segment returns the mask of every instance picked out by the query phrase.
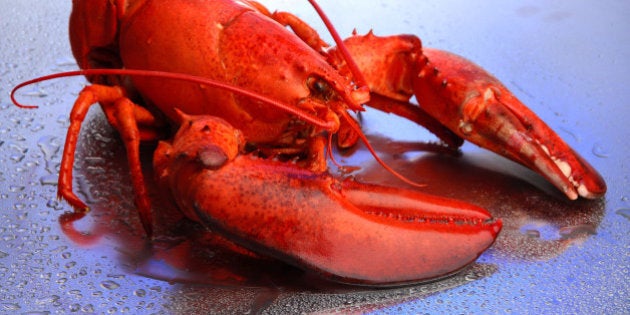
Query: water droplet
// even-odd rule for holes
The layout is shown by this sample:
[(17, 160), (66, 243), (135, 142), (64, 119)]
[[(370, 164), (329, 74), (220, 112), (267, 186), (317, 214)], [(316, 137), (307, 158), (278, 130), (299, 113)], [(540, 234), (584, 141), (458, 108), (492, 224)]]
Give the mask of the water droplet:
[[(579, 136), (578, 138), (578, 135), (570, 130), (563, 127), (558, 128), (569, 136), (574, 139), (575, 142), (580, 142), (581, 140)], [(560, 115), (559, 113), (558, 115)]]
[(57, 200), (55, 199), (51, 199), (47, 202), (46, 206), (52, 208), (56, 210), (59, 210), (63, 209), (63, 205)]
[(592, 149), (592, 153), (596, 156), (602, 158), (606, 158), (610, 156), (610, 153), (604, 147), (601, 143), (595, 143)]
[(0, 305), (2, 306), (2, 310), (9, 311), (16, 311), (22, 308), (21, 307), (19, 304), (13, 303), (1, 303)]
[(119, 284), (111, 280), (108, 280), (101, 282), (101, 287), (111, 290), (119, 288), (120, 286)]
[(81, 290), (76, 289), (68, 291), (68, 294), (71, 295), (72, 295), (77, 298), (82, 298), (83, 296), (81, 292)]
[(57, 118), (57, 122), (61, 124), (63, 128), (64, 127), (68, 127), (69, 125), (69, 119), (68, 115), (59, 115)]
[(590, 235), (596, 235), (596, 229), (593, 225), (589, 224), (582, 224), (580, 225), (571, 226), (560, 228), (558, 232), (562, 239), (569, 239), (576, 238), (581, 236)]
[(159, 286), (154, 286), (150, 288), (150, 290), (158, 292), (161, 292), (162, 290), (163, 289)]
[(25, 141), (26, 139), (26, 137), (20, 134), (12, 134), (11, 137), (13, 140), (18, 141)]
[(58, 178), (56, 174), (48, 174), (50, 175), (45, 175), (41, 177), (40, 178), (40, 184), (44, 186), (45, 185), (49, 185), (56, 186), (58, 183)]
[(67, 249), (69, 247), (67, 246), (60, 246), (56, 248), (51, 250), (51, 253), (55, 254), (56, 253), (60, 253)]
[(554, 225), (545, 222), (534, 221), (523, 225), (519, 228), (520, 232), (528, 237), (541, 239), (544, 240), (558, 240), (559, 238), (558, 231), (558, 227)]
[(28, 212), (24, 212), (24, 213), (19, 214), (16, 216), (18, 220), (26, 220), (28, 217)]
[(55, 304), (60, 298), (60, 296), (56, 295), (52, 295), (49, 297), (41, 298), (36, 300), (35, 303), (38, 305)]
[(474, 273), (466, 274), (464, 278), (467, 281), (473, 281), (478, 280), (482, 277), (478, 274), (473, 272)]
[(630, 208), (620, 208), (615, 211), (615, 213), (624, 217), (630, 220)]
[(139, 296), (137, 297), (142, 297), (146, 296), (146, 291), (143, 289), (138, 289), (134, 291), (134, 295)]
[(69, 311), (75, 313), (73, 312), (77, 312), (80, 311), (81, 307), (80, 305), (75, 303), (75, 304), (70, 305), (69, 307)]
[(5, 252), (1, 251), (0, 252), (0, 259), (9, 256), (9, 254)]
[(531, 238), (540, 238), (540, 231), (533, 229), (528, 229), (524, 231), (524, 233), (525, 235)]
[(37, 132), (42, 130), (46, 127), (42, 124), (38, 124), (34, 126), (33, 126), (30, 131), (33, 132)]
[(25, 155), (23, 154), (14, 154), (10, 156), (10, 158), (11, 160), (17, 163), (21, 162), (24, 159)]
[(60, 67), (72, 67), (76, 65), (76, 62), (73, 58), (66, 56), (58, 58), (55, 61), (55, 65), (59, 66)]
[(48, 96), (47, 92), (46, 92), (42, 89), (36, 86), (30, 89), (20, 93), (21, 95), (26, 96), (34, 97), (38, 97), (42, 98)]
[(24, 186), (12, 185), (9, 187), (9, 191), (14, 192), (19, 192), (24, 190), (25, 188)]
[(48, 135), (40, 138), (37, 142), (37, 144), (40, 149), (44, 154), (44, 159), (49, 160), (58, 152), (60, 148), (60, 144), (58, 138), (53, 136)]

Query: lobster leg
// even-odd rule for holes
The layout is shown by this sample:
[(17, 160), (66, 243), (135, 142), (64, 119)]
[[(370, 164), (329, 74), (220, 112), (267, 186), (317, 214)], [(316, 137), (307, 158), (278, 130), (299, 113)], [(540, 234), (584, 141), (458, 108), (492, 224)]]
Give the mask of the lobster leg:
[(413, 191), (347, 181), (340, 182), (326, 173), (314, 173), (291, 164), (239, 155), (234, 147), (240, 142), (238, 133), (225, 122), (210, 116), (191, 116), (182, 125), (172, 143), (161, 142), (154, 158), (154, 166), (161, 182), (166, 182), (180, 209), (184, 214), (252, 250), (276, 257), (302, 268), (316, 271), (329, 278), (340, 282), (371, 285), (394, 285), (431, 280), (452, 274), (471, 263), (492, 244), (501, 228), (501, 221), (493, 219), (487, 211), (474, 205), (423, 194)]
[(420, 107), (414, 104), (408, 102), (404, 102), (388, 98), (374, 93), (367, 105), (384, 112), (394, 114), (414, 122), (424, 127), (438, 137), (446, 146), (448, 148), (455, 151), (463, 144), (463, 139), (458, 136), (439, 122)]
[[(572, 200), (580, 196), (586, 198), (599, 198), (605, 194), (606, 185), (600, 174), (564, 142), (560, 137), (495, 78), (480, 67), (463, 58), (441, 50), (422, 48), (419, 38), (409, 35), (403, 35), (387, 37), (376, 37), (371, 32), (364, 36), (352, 36), (344, 41), (367, 80), (371, 91), (405, 104), (411, 96), (415, 95), (422, 109), (458, 136), (522, 164), (539, 173)], [(406, 111), (405, 105), (398, 105), (401, 109), (391, 111), (398, 114)], [(332, 56), (339, 55), (333, 50)]]
[(294, 15), (287, 12), (275, 11), (271, 16), (275, 21), (285, 26), (290, 26), (294, 33), (299, 37), (306, 43), (315, 50), (319, 52), (324, 52), (325, 48), (329, 47), (329, 44), (322, 40), (317, 32), (309, 25)]
[(254, 8), (260, 13), (272, 19), (285, 27), (289, 26), (298, 37), (313, 49), (321, 53), (324, 53), (325, 48), (331, 46), (320, 38), (318, 32), (305, 22), (289, 12), (276, 11), (272, 13), (263, 5), (255, 1), (248, 0), (244, 2)]
[[(159, 123), (149, 111), (127, 99), (121, 88), (95, 84), (86, 87), (81, 91), (72, 109), (70, 116), (70, 124), (65, 143), (59, 175), (58, 197), (66, 200), (75, 210), (78, 216), (73, 216), (73, 221), (80, 219), (89, 209), (85, 203), (73, 193), (73, 172), (74, 156), (81, 126), (91, 105), (100, 102), (110, 124), (121, 134), (126, 150), (135, 196), (135, 201), (139, 211), (142, 223), (146, 231), (151, 235), (151, 218), (150, 203), (148, 198), (140, 164), (139, 147), (141, 140), (155, 140), (158, 136), (157, 131), (150, 127), (159, 127)], [(145, 126), (145, 128), (139, 129), (138, 125)]]

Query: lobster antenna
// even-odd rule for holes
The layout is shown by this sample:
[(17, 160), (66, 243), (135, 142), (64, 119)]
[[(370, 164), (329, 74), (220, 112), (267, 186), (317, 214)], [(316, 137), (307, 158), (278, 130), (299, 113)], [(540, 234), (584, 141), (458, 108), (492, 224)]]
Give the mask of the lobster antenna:
[(36, 78), (23, 82), (15, 86), (11, 92), (10, 97), (12, 101), (17, 107), (29, 109), (38, 108), (36, 105), (25, 105), (16, 101), (15, 94), (20, 88), (36, 83), (53, 79), (75, 76), (106, 75), (122, 75), (146, 77), (155, 77), (185, 81), (224, 89), (269, 104), (299, 117), (303, 120), (316, 126), (327, 130), (331, 130), (335, 127), (334, 123), (323, 120), (318, 117), (309, 114), (265, 96), (233, 85), (202, 77), (187, 74), (148, 70), (128, 69), (84, 69), (57, 73)]
[[(369, 90), (367, 82), (336, 30), (326, 15), (315, 0), (308, 0), (321, 18), (344, 58), (352, 74), (359, 89)], [(402, 181), (410, 185), (417, 187), (424, 187), (427, 185), (415, 182), (407, 178), (403, 175), (397, 172), (384, 162), (377, 154), (367, 138), (364, 134), (361, 129), (351, 117), (345, 111), (341, 111), (341, 115), (347, 120), (351, 127), (358, 135), (370, 153), (381, 166), (393, 175)], [(332, 156), (332, 153), (329, 153), (334, 163), (338, 165)], [(330, 150), (330, 143), (329, 145), (329, 152)]]
[(352, 74), (359, 89), (368, 89), (368, 84), (358, 67), (356, 63), (350, 54), (347, 48), (340, 37), (338, 33), (326, 15), (321, 8), (316, 2), (315, 0), (308, 0), (314, 8), (322, 20), (329, 32), (337, 46), (337, 47), (343, 56)]
[[(10, 93), (10, 97), (13, 103), (18, 107), (28, 109), (34, 109), (39, 107), (35, 105), (24, 105), (16, 100), (15, 95), (18, 90), (26, 86), (36, 83), (53, 79), (75, 76), (106, 75), (122, 75), (146, 77), (155, 77), (178, 80), (201, 84), (225, 89), (271, 105), (297, 116), (307, 122), (326, 130), (333, 130), (336, 125), (332, 122), (328, 122), (319, 118), (257, 93), (242, 89), (243, 88), (202, 77), (179, 73), (174, 73), (161, 71), (130, 69), (83, 69), (52, 74), (25, 81), (15, 86)], [(375, 160), (389, 172), (404, 182), (417, 187), (424, 187), (425, 185), (414, 182), (408, 179), (394, 170), (379, 157), (360, 128), (347, 112), (340, 111), (343, 118), (347, 120), (351, 127), (365, 144), (369, 152), (374, 156)], [(332, 151), (329, 144), (329, 153), (332, 157)], [(333, 157), (333, 162), (338, 165), (334, 159)]]
[(408, 178), (396, 171), (392, 168), (379, 157), (360, 127), (352, 117), (345, 111), (341, 111), (341, 116), (349, 123), (351, 128), (356, 132), (361, 140), (365, 144), (367, 149), (374, 158), (382, 167), (393, 175), (397, 178), (406, 183), (413, 186), (422, 188), (427, 186), (424, 184), (418, 183)]

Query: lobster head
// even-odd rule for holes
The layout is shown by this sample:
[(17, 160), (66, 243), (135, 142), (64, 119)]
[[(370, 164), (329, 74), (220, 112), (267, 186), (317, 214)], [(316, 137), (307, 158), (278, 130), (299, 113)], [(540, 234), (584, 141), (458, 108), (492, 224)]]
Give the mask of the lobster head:
[[(248, 91), (257, 92), (326, 120), (337, 120), (340, 112), (349, 109), (357, 111), (369, 98), (369, 91), (355, 89), (349, 78), (340, 76), (321, 55), (277, 23), (257, 12), (258, 8), (249, 6), (247, 2), (215, 1), (176, 2), (177, 10), (172, 9), (166, 1), (120, 0), (74, 0), (70, 23), (70, 38), (73, 54), (81, 69), (146, 69), (188, 74), (228, 83)], [(242, 95), (233, 96), (222, 89), (198, 92), (193, 85), (152, 78), (94, 75), (87, 77), (91, 83), (122, 86), (130, 96), (139, 91), (143, 100), (156, 106), (174, 121), (178, 118), (171, 107), (177, 103), (181, 110), (190, 114), (205, 114), (221, 116), (246, 134), (256, 142), (269, 142), (271, 139), (260, 139), (260, 125), (252, 133), (247, 130), (251, 124), (240, 122), (254, 120), (268, 126), (287, 123), (289, 115), (284, 111), (272, 111)], [(251, 29), (265, 29), (263, 39), (256, 33), (252, 34)], [(269, 78), (270, 73), (276, 74), (278, 78)], [(275, 134), (267, 138), (276, 139), (280, 136)], [(207, 27), (219, 23), (222, 27)], [(172, 56), (180, 56), (176, 63)], [(217, 104), (208, 108), (209, 103)]]

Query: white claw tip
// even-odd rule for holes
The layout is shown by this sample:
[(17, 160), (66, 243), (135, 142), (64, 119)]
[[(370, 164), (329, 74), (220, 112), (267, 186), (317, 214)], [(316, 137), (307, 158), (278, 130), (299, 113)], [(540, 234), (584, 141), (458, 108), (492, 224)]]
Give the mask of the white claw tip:
[(600, 196), (594, 194), (590, 191), (584, 185), (580, 185), (577, 189), (578, 192), (581, 197), (589, 199), (594, 199)]

